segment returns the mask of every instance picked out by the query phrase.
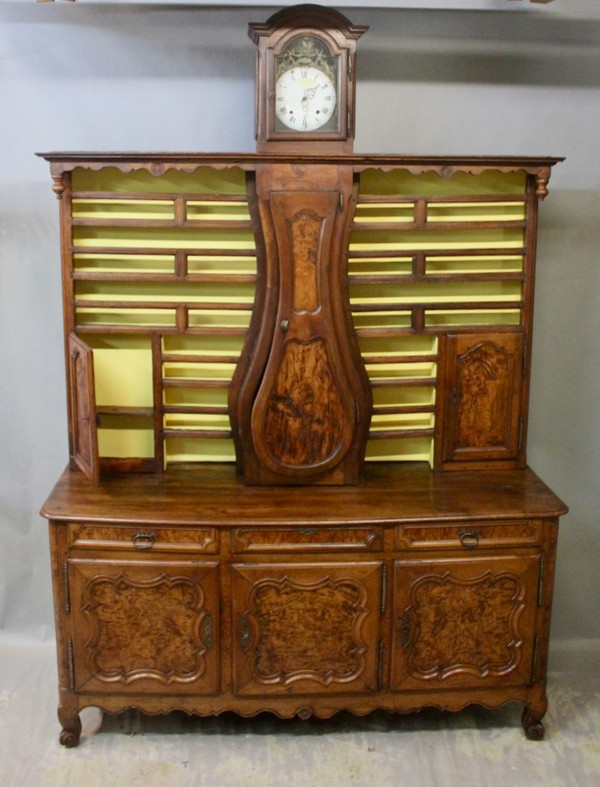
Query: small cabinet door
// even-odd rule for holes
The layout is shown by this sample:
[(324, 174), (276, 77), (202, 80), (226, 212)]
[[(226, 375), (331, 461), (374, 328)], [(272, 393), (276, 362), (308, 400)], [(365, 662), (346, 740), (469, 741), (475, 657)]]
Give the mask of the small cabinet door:
[(218, 690), (218, 577), (216, 564), (190, 561), (132, 561), (71, 558), (67, 564), (70, 604), (73, 623), (73, 682), (76, 690), (95, 693), (122, 690), (160, 694), (215, 694)]
[(95, 383), (93, 359), (93, 351), (79, 337), (72, 333), (68, 338), (69, 361), (69, 403), (71, 414), (71, 451), (73, 460), (86, 476), (97, 485), (99, 477), (99, 466), (95, 395)]
[(538, 554), (518, 557), (477, 557), (466, 559), (442, 559), (397, 561), (394, 574), (394, 603), (392, 679), (392, 690), (417, 690), (504, 685), (525, 685), (531, 680), (534, 654), (536, 612), (539, 589), (540, 558)]
[(521, 408), (521, 394), (523, 374), (523, 334), (519, 332), (485, 334), (455, 334), (446, 337), (445, 348), (444, 390), (442, 424), (443, 432), (442, 449), (444, 466), (448, 467), (455, 463), (469, 463), (505, 460), (514, 465), (520, 454)]
[(252, 695), (303, 693), (338, 693), (377, 691), (379, 624), (382, 567), (380, 562), (352, 563), (274, 564), (238, 564), (233, 566), (233, 653), (234, 689), (237, 694)]

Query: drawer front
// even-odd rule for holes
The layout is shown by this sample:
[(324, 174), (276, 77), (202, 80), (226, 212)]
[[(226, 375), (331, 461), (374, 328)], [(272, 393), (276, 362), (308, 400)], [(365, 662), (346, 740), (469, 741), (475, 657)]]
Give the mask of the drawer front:
[(143, 525), (111, 525), (69, 524), (69, 546), (85, 549), (106, 549), (133, 550), (137, 552), (189, 552), (216, 553), (218, 546), (217, 534), (215, 528), (180, 528), (164, 525), (149, 526)]
[(233, 528), (231, 536), (231, 548), (233, 553), (278, 552), (298, 552), (302, 553), (328, 551), (376, 551), (382, 549), (382, 534), (380, 528), (367, 527), (327, 528), (306, 526), (297, 528)]
[(399, 550), (413, 550), (435, 548), (457, 549), (455, 548), (472, 549), (491, 548), (499, 546), (538, 546), (541, 542), (541, 521), (489, 522), (466, 521), (445, 525), (402, 525), (395, 528), (395, 548)]

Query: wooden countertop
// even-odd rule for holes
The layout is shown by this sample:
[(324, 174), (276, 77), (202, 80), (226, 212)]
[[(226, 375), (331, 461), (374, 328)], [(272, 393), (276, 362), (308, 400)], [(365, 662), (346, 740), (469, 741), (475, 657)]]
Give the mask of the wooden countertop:
[(236, 478), (232, 464), (210, 464), (169, 468), (165, 474), (131, 474), (102, 478), (99, 487), (94, 487), (79, 470), (66, 469), (41, 510), (42, 516), (55, 520), (123, 523), (142, 522), (175, 525), (304, 525), (308, 522), (330, 525), (346, 525), (360, 523), (380, 524), (475, 519), (522, 519), (536, 517), (556, 517), (566, 513), (567, 508), (531, 469), (502, 471), (432, 472), (425, 463), (371, 463), (366, 466), (364, 481), (359, 486), (247, 487)]

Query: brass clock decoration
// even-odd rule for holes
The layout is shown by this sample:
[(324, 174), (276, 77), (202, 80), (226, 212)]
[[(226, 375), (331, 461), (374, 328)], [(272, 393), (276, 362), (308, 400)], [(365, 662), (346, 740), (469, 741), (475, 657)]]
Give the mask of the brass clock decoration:
[(257, 77), (256, 134), (258, 151), (296, 151), (300, 148), (304, 151), (340, 153), (352, 151), (354, 135), (355, 91), (355, 52), (357, 40), (368, 28), (354, 25), (339, 12), (314, 5), (300, 5), (277, 12), (264, 24), (253, 23), (249, 27), (249, 35), (257, 46)]
[(324, 43), (312, 37), (303, 37), (294, 41), (277, 61), (277, 70), (275, 90), (275, 116), (276, 130), (280, 132), (289, 129), (303, 133), (323, 129), (336, 129), (338, 116), (337, 87), (337, 63), (334, 58), (328, 57)]

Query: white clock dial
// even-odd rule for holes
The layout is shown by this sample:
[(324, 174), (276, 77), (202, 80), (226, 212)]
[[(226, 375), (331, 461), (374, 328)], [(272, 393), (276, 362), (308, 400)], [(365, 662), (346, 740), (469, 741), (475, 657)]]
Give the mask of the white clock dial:
[(275, 94), (276, 115), (285, 126), (295, 131), (306, 132), (317, 130), (327, 123), (334, 114), (336, 106), (336, 91), (330, 78), (322, 71), (313, 66), (303, 67), (298, 66), (285, 71), (277, 80)]

